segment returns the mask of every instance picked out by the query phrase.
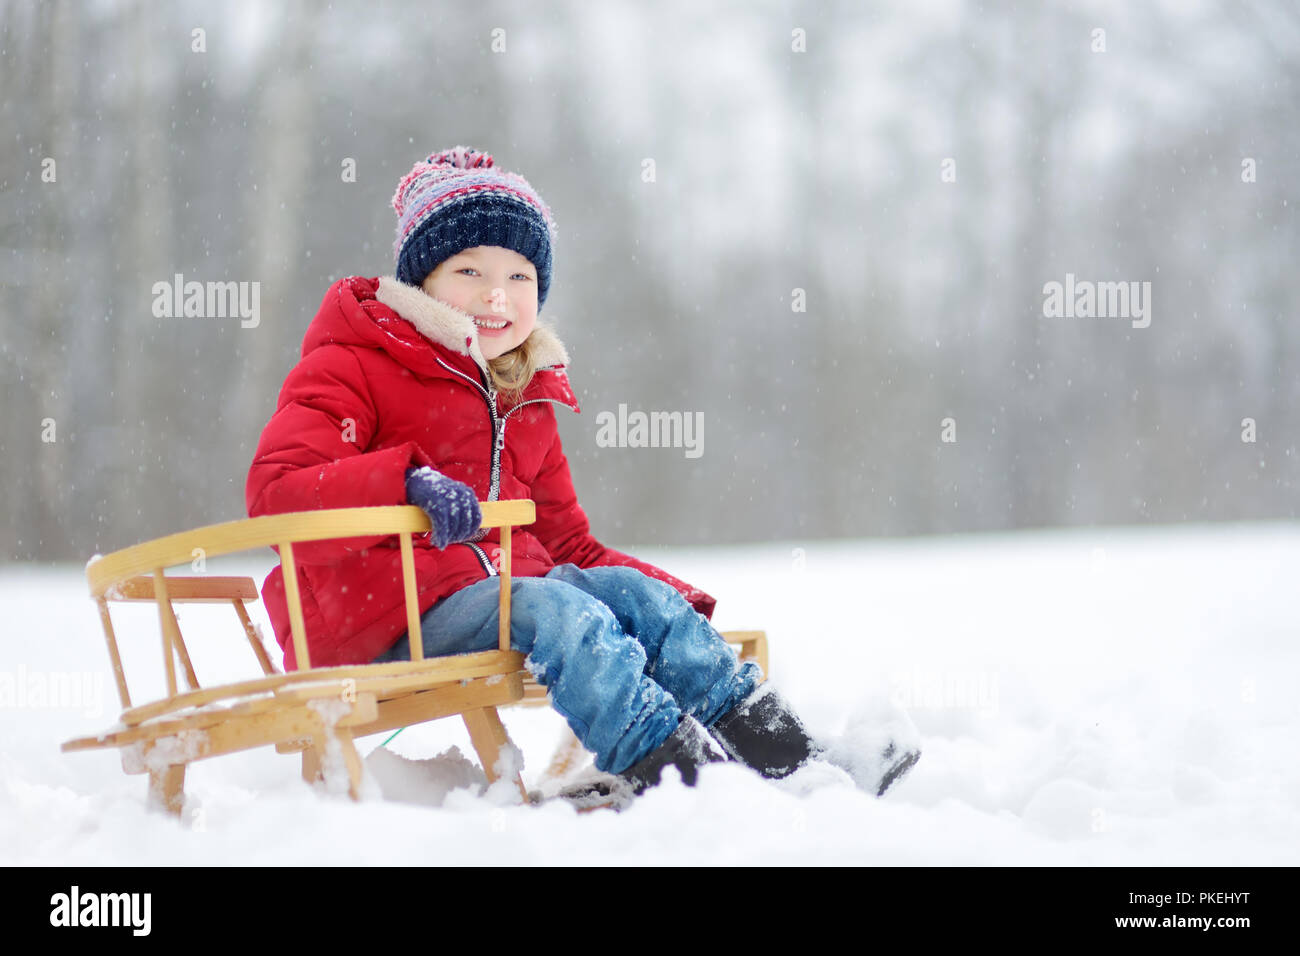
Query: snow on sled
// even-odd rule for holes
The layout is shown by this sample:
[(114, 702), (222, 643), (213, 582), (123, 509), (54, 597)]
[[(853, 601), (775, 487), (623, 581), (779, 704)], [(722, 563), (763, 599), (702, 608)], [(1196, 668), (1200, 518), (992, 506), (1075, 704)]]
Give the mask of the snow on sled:
[[(523, 500), (481, 502), (482, 528), (500, 528), (500, 621), (498, 650), (425, 659), (420, 641), (411, 642), (412, 660), (360, 665), (311, 667), (294, 556), (294, 544), (344, 538), (397, 535), (400, 546), (408, 630), (421, 632), (411, 535), (430, 531), (429, 517), (415, 506), (347, 508), (271, 515), (207, 526), (152, 540), (92, 560), (85, 569), (91, 597), (96, 601), (123, 710), (117, 725), (101, 733), (64, 742), (63, 752), (119, 747), (125, 773), (149, 774), (149, 803), (181, 815), (186, 767), (195, 761), (269, 745), (284, 754), (300, 753), (302, 778), (310, 783), (322, 780), (359, 798), (363, 768), (355, 739), (443, 717), (461, 716), (488, 781), (511, 780), (524, 802), (531, 800), (519, 772), (517, 754), (496, 709), (500, 706), (546, 702), (546, 692), (524, 668), (524, 655), (510, 649), (511, 528), (535, 521), (534, 502)], [(196, 552), (210, 558), (269, 547), (279, 550), (298, 669), (284, 674), (272, 664), (244, 603), (259, 599), (251, 577), (167, 576), (166, 569), (191, 563)], [(202, 688), (178, 624), (175, 603), (233, 604), (238, 624), (238, 641), (248, 640), (262, 674), (248, 679)], [(154, 602), (159, 612), (165, 696), (133, 705), (109, 610), (110, 602)], [(755, 659), (767, 671), (767, 643), (763, 631), (724, 632), (745, 659)], [(585, 751), (568, 730), (546, 774), (563, 775), (585, 757)], [(178, 688), (178, 665), (189, 689)]]

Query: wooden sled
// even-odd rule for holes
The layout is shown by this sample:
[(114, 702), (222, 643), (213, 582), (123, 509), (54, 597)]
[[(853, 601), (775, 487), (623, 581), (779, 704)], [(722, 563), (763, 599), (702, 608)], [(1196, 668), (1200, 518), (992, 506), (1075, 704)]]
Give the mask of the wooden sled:
[[(100, 734), (65, 741), (62, 751), (119, 747), (125, 773), (149, 774), (149, 803), (177, 816), (181, 815), (186, 767), (194, 761), (273, 744), (280, 753), (301, 753), (302, 779), (344, 785), (357, 800), (363, 772), (354, 739), (447, 716), (461, 716), (489, 783), (508, 775), (524, 800), (529, 799), (515, 762), (506, 753), (513, 748), (496, 708), (502, 705), (545, 701), (545, 690), (524, 670), (524, 655), (510, 649), (510, 529), (534, 522), (534, 502), (527, 500), (480, 502), (483, 528), (501, 528), (499, 643), (498, 650), (425, 659), (420, 641), (411, 642), (412, 661), (312, 668), (306, 639), (293, 544), (332, 539), (397, 535), (401, 552), (408, 630), (421, 631), (411, 535), (430, 531), (428, 516), (414, 506), (335, 509), (274, 515), (202, 527), (156, 539), (93, 560), (85, 569), (91, 595), (97, 604), (123, 712), (118, 725)], [(197, 553), (209, 558), (272, 546), (279, 548), (298, 670), (282, 674), (271, 662), (245, 605), (259, 596), (252, 577), (166, 576), (166, 568), (190, 564)], [(176, 603), (232, 603), (242, 640), (247, 640), (262, 672), (261, 677), (201, 688), (173, 608)], [(165, 696), (133, 706), (109, 610), (110, 601), (155, 602), (159, 612)], [(745, 658), (758, 661), (766, 674), (767, 646), (763, 631), (724, 633)], [(552, 759), (550, 773), (574, 763), (584, 751), (571, 734)], [(178, 664), (189, 689), (177, 687)]]

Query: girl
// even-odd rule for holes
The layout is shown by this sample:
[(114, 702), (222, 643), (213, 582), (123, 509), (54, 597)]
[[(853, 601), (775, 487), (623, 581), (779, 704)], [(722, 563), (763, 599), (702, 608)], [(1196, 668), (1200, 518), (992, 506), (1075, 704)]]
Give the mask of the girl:
[[(557, 405), (580, 411), (567, 378), (568, 355), (556, 334), (537, 319), (550, 288), (555, 225), (548, 207), (523, 177), (500, 169), (487, 154), (464, 146), (432, 154), (400, 180), (392, 202), (398, 216), (395, 277), (341, 279), (328, 290), (261, 438), (245, 489), (249, 516), (321, 508), (416, 504), (432, 518), (431, 539), (414, 542), (425, 657), (492, 649), (496, 647), (499, 532), (480, 530), (479, 500), (532, 498), (537, 521), (513, 534), (511, 641), (601, 770), (620, 775), (640, 794), (670, 762), (691, 785), (701, 764), (731, 757), (773, 778), (786, 776), (820, 753), (798, 718), (752, 662), (742, 664), (709, 623), (715, 599), (669, 573), (599, 543), (576, 497), (556, 425)], [(410, 659), (399, 551), (391, 539), (373, 538), (298, 545), (298, 577), (312, 662), (319, 666)], [(296, 666), (280, 567), (264, 582), (263, 597), (288, 668)], [(893, 754), (877, 786), (880, 793), (919, 755)]]

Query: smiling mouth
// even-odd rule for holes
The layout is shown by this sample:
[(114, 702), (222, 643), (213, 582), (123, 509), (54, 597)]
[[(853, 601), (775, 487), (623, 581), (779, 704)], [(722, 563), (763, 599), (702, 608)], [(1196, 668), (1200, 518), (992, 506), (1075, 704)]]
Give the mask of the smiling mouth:
[(475, 316), (473, 320), (475, 325), (480, 329), (495, 330), (502, 330), (510, 324), (509, 320), (501, 319), (491, 319), (479, 316)]

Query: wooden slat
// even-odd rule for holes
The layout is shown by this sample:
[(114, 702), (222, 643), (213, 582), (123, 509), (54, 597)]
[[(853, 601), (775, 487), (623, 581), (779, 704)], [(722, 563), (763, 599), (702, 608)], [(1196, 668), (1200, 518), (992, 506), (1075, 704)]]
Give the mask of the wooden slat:
[(176, 697), (177, 691), (173, 645), (173, 633), (178, 629), (175, 621), (173, 609), (167, 599), (166, 582), (161, 568), (156, 568), (153, 573), (155, 582), (162, 637), (164, 668), (168, 697)]
[(292, 543), (286, 540), (278, 544), (279, 548), (293, 643), (297, 668), (301, 670), (311, 669), (301, 602), (301, 598)]
[(460, 713), (470, 708), (507, 705), (518, 700), (522, 692), (522, 674), (517, 673), (491, 684), (481, 678), (464, 685), (456, 683), (388, 700), (379, 700), (377, 718), (371, 722), (351, 727), (354, 737), (361, 737)]
[(585, 759), (586, 751), (581, 742), (566, 724), (562, 741), (558, 745), (543, 775), (544, 779), (560, 779), (569, 773), (579, 761)]
[[(177, 626), (173, 636), (176, 649), (182, 664), (190, 690), (200, 690), (201, 688), (191, 660), (177, 618)], [(170, 599), (167, 604), (170, 608)], [(175, 619), (174, 609), (172, 615)]]
[[(97, 735), (78, 738), (65, 742), (61, 748), (64, 752), (110, 746), (123, 746), (137, 742), (175, 734), (185, 731), (204, 730), (231, 718), (275, 711), (293, 705), (273, 697), (260, 697), (253, 700), (241, 701), (231, 706), (200, 711), (183, 716), (146, 722), (123, 730), (113, 730)], [(330, 696), (323, 692), (319, 696)]]
[[(465, 710), (462, 716), (489, 783), (495, 782), (500, 776), (496, 770), (502, 748), (510, 743), (509, 738), (494, 706)], [(520, 775), (516, 772), (514, 781), (523, 801), (527, 804), (529, 797)]]
[(178, 817), (182, 814), (183, 794), (186, 764), (169, 765), (166, 769), (149, 771), (150, 779), (148, 803), (152, 806)]
[(507, 526), (500, 529), (500, 552), (501, 556), (499, 572), (501, 576), (499, 606), (499, 651), (510, 651), (511, 628), (510, 621), (511, 595), (511, 528)]
[[(378, 696), (379, 718), (375, 723), (353, 728), (354, 736), (360, 737), (457, 714), (470, 707), (501, 706), (521, 702), (526, 686), (527, 672), (521, 670), (504, 676), (496, 675), (446, 683), (431, 688), (406, 691), (387, 691)], [(276, 743), (276, 751), (283, 754), (296, 753), (309, 748), (310, 740), (293, 740)]]
[[(254, 721), (253, 726), (264, 727), (279, 715), (298, 713), (306, 707), (307, 701), (293, 702), (271, 698), (264, 701), (244, 703), (240, 712), (229, 709), (203, 711), (183, 717), (151, 722), (122, 730), (110, 731), (100, 735), (78, 738), (66, 742), (60, 747), (63, 752), (122, 746), (174, 736), (187, 731), (201, 731), (211, 736), (225, 726), (243, 727), (247, 721)], [(373, 721), (377, 715), (375, 695), (358, 694), (351, 713), (339, 719), (340, 725)], [(303, 733), (289, 733), (262, 742), (269, 743), (295, 736), (309, 736), (314, 730), (309, 723)], [(214, 755), (203, 751), (195, 760)]]
[(405, 607), (407, 615), (409, 653), (412, 661), (420, 661), (424, 659), (421, 621), (420, 621), (418, 593), (415, 574), (412, 541), (410, 532), (402, 532), (399, 537), (400, 541)]
[[(125, 746), (190, 731), (202, 731), (232, 718), (231, 708), (190, 714), (185, 717), (155, 721), (124, 729), (115, 729), (99, 734), (69, 739), (61, 744), (61, 752), (69, 752)], [(262, 713), (285, 709), (285, 703), (271, 698), (268, 703), (258, 707), (248, 704), (248, 711), (241, 716), (248, 716), (248, 712)]]
[[(461, 679), (432, 678), (426, 674), (415, 674), (380, 677), (369, 677), (350, 679), (349, 689), (353, 692), (374, 693), (381, 699), (407, 694), (446, 684), (459, 684)], [(273, 694), (286, 699), (292, 699), (311, 694), (316, 684), (287, 685), (276, 689)], [(340, 684), (336, 679), (324, 682), (332, 686)]]
[(530, 674), (526, 674), (523, 687), (525, 696), (518, 702), (520, 706), (538, 707), (543, 706), (549, 706), (548, 690), (542, 685)]
[[(357, 690), (376, 694), (381, 700), (424, 690), (435, 685), (427, 677), (420, 675), (410, 675), (379, 678), (365, 678), (358, 680), (356, 686)], [(478, 681), (484, 681), (499, 677), (501, 683), (519, 677), (522, 681), (522, 671), (518, 671), (505, 675), (497, 674), (475, 679), (472, 683), (476, 685)], [(463, 679), (452, 682), (440, 681), (439, 685), (445, 686), (449, 684), (462, 685)]]
[[(111, 586), (160, 566), (164, 568), (190, 563), (194, 548), (202, 548), (209, 558), (231, 553), (276, 545), (283, 541), (302, 542), (352, 538), (382, 539), (403, 532), (422, 533), (430, 530), (429, 518), (418, 507), (403, 506), (333, 509), (271, 515), (196, 528), (132, 546), (101, 557), (88, 564), (85, 574), (92, 596), (101, 596)], [(535, 521), (535, 505), (530, 499), (481, 502), (482, 527), (523, 526)]]
[[(363, 774), (361, 757), (357, 751), (351, 734), (348, 729), (336, 726), (332, 731), (336, 744), (342, 752), (343, 760), (348, 778), (348, 788), (350, 797), (355, 801), (359, 801)], [(321, 747), (328, 746), (323, 740)]]
[[(305, 705), (300, 707), (228, 721), (209, 730), (208, 752), (205, 757), (218, 755), (270, 744), (278, 740), (310, 735), (318, 731), (321, 723), (320, 715)], [(347, 728), (373, 720), (376, 715), (376, 702), (371, 695), (358, 695), (351, 712), (338, 720), (336, 727)]]
[(766, 679), (769, 671), (768, 644), (766, 632), (762, 630), (735, 630), (718, 633), (730, 644), (740, 645), (739, 657), (743, 660), (753, 660), (758, 664)]
[(123, 668), (107, 602), (103, 597), (95, 599), (99, 610), (102, 627), (104, 631), (119, 696), (124, 710), (132, 706)]
[(265, 675), (273, 675), (278, 673), (268, 656), (260, 638), (247, 612), (241, 599), (235, 598), (232, 602), (246, 636)]
[[(246, 577), (194, 576), (167, 576), (167, 586), (172, 602), (208, 603), (223, 603), (231, 599), (254, 600), (258, 599), (258, 591), (252, 578)], [(132, 602), (151, 601), (155, 599), (154, 583), (151, 577), (142, 575), (128, 579), (109, 589), (104, 596), (113, 601)]]
[(510, 673), (523, 669), (524, 654), (517, 652), (489, 651), (427, 659), (421, 662), (399, 661), (376, 664), (318, 668), (307, 671), (297, 671), (244, 681), (184, 694), (138, 706), (121, 714), (121, 723), (131, 726), (175, 710), (202, 706), (219, 700), (270, 691), (282, 685), (348, 678), (356, 679), (419, 673), (428, 675), (432, 684), (441, 682)]
[[(309, 740), (300, 748), (303, 754), (302, 759), (302, 778), (310, 784), (322, 778), (320, 745), (313, 745), (313, 741)], [(277, 743), (276, 747), (277, 751), (283, 753), (296, 751), (281, 750), (281, 744)]]

